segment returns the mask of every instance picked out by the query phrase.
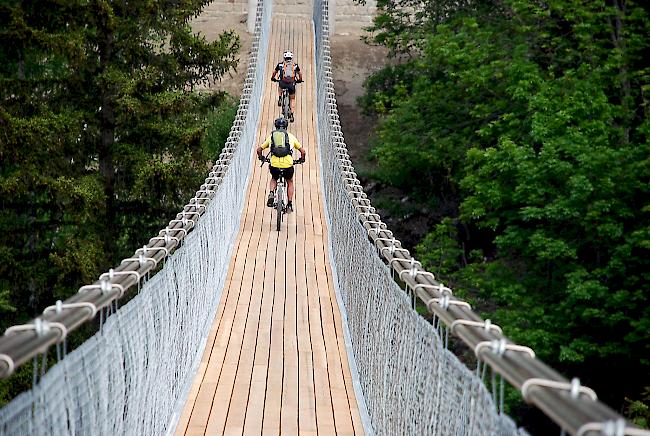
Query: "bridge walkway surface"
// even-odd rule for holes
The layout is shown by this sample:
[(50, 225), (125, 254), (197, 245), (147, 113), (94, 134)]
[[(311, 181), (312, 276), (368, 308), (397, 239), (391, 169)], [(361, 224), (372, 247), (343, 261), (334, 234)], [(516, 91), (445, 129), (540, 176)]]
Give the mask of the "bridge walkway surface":
[[(265, 206), (269, 177), (268, 166), (261, 167), (251, 151), (251, 163), (254, 167), (247, 193), (240, 229), (222, 296), (194, 382), (176, 429), (176, 435), (219, 434), (362, 434), (363, 430), (348, 363), (341, 317), (335, 294), (327, 245), (327, 235), (320, 181), (315, 104), (315, 72), (312, 22), (310, 18), (273, 17), (267, 71), (268, 79), (284, 50), (292, 49), (303, 73), (305, 83), (298, 85), (295, 122), (289, 128), (307, 149), (307, 163), (296, 167), (294, 212), (284, 221), (280, 233), (275, 230), (275, 211)], [(249, 144), (252, 150), (271, 132), (274, 119), (279, 115), (276, 85), (269, 81), (265, 87), (256, 144)]]

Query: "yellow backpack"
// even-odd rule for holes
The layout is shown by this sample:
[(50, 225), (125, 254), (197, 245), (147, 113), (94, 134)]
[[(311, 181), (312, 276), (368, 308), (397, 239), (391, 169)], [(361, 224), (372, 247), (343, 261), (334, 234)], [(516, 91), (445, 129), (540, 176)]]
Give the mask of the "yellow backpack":
[(271, 152), (273, 156), (280, 157), (285, 157), (291, 153), (291, 145), (289, 141), (288, 133), (284, 130), (274, 130), (271, 135)]

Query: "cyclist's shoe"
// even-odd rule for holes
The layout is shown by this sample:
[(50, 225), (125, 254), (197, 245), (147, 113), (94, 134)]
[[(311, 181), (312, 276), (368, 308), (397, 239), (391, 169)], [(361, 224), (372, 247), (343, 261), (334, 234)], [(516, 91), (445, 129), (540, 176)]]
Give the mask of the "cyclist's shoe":
[(289, 114), (289, 118), (290, 122), (292, 122), (293, 124), (294, 120), (294, 114), (292, 112)]
[(280, 96), (279, 95), (278, 100), (277, 104), (279, 108), (280, 107), (282, 106), (282, 96)]
[(292, 202), (288, 202), (285, 209), (285, 213), (287, 213), (288, 214), (293, 212), (293, 207)]
[(274, 192), (270, 192), (266, 203), (268, 207), (274, 207)]

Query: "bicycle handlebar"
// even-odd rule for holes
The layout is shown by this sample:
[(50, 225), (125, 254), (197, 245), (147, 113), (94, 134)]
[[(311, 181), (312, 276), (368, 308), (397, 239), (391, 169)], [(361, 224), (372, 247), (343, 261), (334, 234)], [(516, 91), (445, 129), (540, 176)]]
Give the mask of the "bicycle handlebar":
[[(259, 159), (261, 160), (261, 164), (260, 167), (262, 167), (265, 163), (269, 163), (270, 165), (270, 159), (267, 154), (267, 156), (263, 156), (263, 159)], [(305, 163), (303, 160), (302, 162), (299, 158), (298, 160), (294, 159), (293, 161), (293, 165), (299, 165)]]
[[(294, 83), (297, 84), (302, 83), (305, 81), (303, 80), (296, 80)], [(280, 80), (279, 79), (271, 78), (271, 81), (274, 82), (280, 82)]]

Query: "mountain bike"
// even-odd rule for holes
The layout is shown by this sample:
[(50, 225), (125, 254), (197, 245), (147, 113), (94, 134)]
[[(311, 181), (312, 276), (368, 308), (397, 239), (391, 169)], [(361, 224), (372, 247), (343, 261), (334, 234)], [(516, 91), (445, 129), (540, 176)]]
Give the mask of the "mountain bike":
[[(283, 118), (287, 119), (291, 122), (294, 122), (294, 115), (291, 110), (290, 103), (290, 95), (289, 90), (285, 88), (282, 90), (281, 99), (281, 114)], [(302, 80), (300, 80), (295, 82), (295, 84), (302, 83)], [(279, 80), (275, 80), (276, 82)]]
[[(287, 211), (286, 209), (288, 200), (287, 199), (287, 186), (286, 181), (284, 177), (284, 173), (281, 171), (278, 179), (274, 197), (275, 201), (273, 207), (276, 211), (276, 230), (280, 231), (283, 216)], [(271, 163), (268, 155), (263, 162), (261, 166), (265, 163)], [(294, 166), (297, 165), (304, 163), (298, 160), (294, 160)]]

